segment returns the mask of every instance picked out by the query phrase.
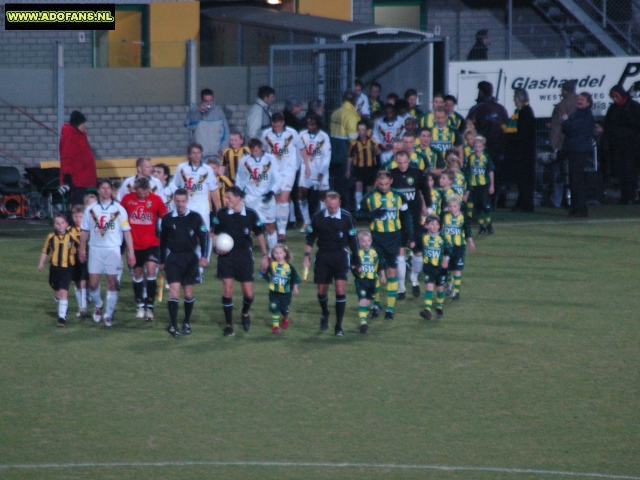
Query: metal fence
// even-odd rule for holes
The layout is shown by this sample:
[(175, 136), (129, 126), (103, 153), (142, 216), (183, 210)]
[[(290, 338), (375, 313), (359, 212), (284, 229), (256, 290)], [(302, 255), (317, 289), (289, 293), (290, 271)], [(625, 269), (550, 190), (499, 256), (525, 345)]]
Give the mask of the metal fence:
[(325, 115), (340, 107), (343, 93), (352, 86), (355, 79), (355, 45), (272, 45), (270, 53), (269, 82), (276, 90), (280, 99), (294, 97), (305, 103), (310, 100), (319, 98), (325, 106)]

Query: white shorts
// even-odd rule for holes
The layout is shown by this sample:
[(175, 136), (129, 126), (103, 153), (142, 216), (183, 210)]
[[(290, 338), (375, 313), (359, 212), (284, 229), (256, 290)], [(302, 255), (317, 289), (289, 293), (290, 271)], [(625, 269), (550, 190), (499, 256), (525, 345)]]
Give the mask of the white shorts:
[(197, 207), (195, 208), (189, 207), (190, 210), (196, 212), (200, 214), (203, 220), (208, 232), (210, 231), (210, 211), (208, 206), (205, 207), (207, 208), (203, 208)]
[(281, 191), (288, 191), (288, 192), (292, 191), (295, 182), (296, 172), (295, 170), (291, 171), (289, 168), (285, 171), (280, 172), (281, 181), (280, 188)]
[(276, 204), (275, 197), (271, 198), (271, 199), (268, 203), (264, 203), (262, 196), (257, 196), (246, 195), (245, 200), (245, 204), (254, 209), (257, 213), (260, 219), (264, 224), (268, 224), (275, 223), (276, 219)]
[(90, 247), (88, 257), (87, 265), (89, 274), (99, 274), (116, 275), (122, 272), (123, 267), (122, 258), (120, 247), (105, 248), (95, 247)]
[(312, 170), (310, 178), (306, 178), (304, 171), (304, 165), (300, 172), (300, 176), (298, 185), (303, 188), (310, 189), (314, 189), (317, 191), (329, 191), (329, 179), (327, 174), (323, 176), (322, 180), (318, 180), (317, 177), (314, 180), (314, 171)]

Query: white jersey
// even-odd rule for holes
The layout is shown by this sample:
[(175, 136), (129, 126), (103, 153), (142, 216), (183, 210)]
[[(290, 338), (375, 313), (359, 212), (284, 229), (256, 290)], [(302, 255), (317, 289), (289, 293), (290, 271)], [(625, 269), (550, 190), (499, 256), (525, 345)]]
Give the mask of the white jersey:
[[(317, 180), (320, 173), (328, 179), (329, 173), (329, 168), (332, 150), (329, 137), (324, 131), (320, 130), (315, 134), (310, 134), (308, 130), (304, 130), (300, 134), (301, 143), (309, 158), (309, 164), (311, 171), (311, 175), (310, 179)], [(300, 168), (301, 177), (305, 175), (305, 164), (303, 163)]]
[(172, 182), (168, 182), (163, 188), (163, 191), (166, 199), (165, 204), (168, 212), (172, 212), (174, 210), (175, 206), (173, 199), (174, 194), (177, 188)]
[[(134, 183), (139, 176), (135, 175), (125, 179), (122, 184), (118, 192), (117, 199), (120, 203), (124, 196), (128, 193), (135, 192)], [(168, 202), (167, 201), (166, 196), (164, 192), (164, 188), (160, 180), (152, 176), (149, 180), (151, 189), (150, 188), (151, 193), (156, 194), (161, 197), (164, 203)]]
[(292, 172), (295, 174), (299, 167), (299, 152), (302, 148), (298, 134), (294, 129), (285, 126), (283, 132), (279, 133), (275, 133), (272, 128), (265, 130), (262, 135), (263, 149), (266, 153), (275, 157), (278, 161), (279, 171), (286, 175)]
[(126, 210), (118, 203), (112, 200), (109, 204), (103, 204), (98, 201), (88, 206), (85, 211), (81, 225), (81, 230), (89, 232), (89, 239), (88, 243), (90, 253), (92, 248), (120, 248), (123, 240), (123, 232), (131, 230), (128, 220), (128, 216)]
[(188, 190), (189, 194), (188, 208), (203, 214), (203, 212), (210, 212), (210, 205), (209, 200), (211, 191), (215, 191), (218, 187), (216, 178), (211, 167), (202, 163), (197, 167), (193, 167), (190, 162), (184, 162), (177, 167), (172, 182), (178, 188), (184, 188)]
[(367, 95), (362, 92), (356, 100), (355, 107), (357, 112), (361, 115), (365, 115), (369, 116), (370, 114), (369, 100)]
[[(404, 123), (401, 118), (397, 117), (389, 123), (383, 118), (378, 119), (375, 123), (373, 128), (372, 137), (380, 144), (392, 145), (396, 141), (400, 141), (404, 132)], [(381, 153), (380, 158), (382, 165), (386, 164), (393, 156), (392, 150), (387, 150)]]
[(271, 191), (278, 194), (280, 190), (279, 170), (276, 158), (268, 153), (264, 153), (261, 157), (257, 159), (250, 155), (244, 156), (239, 163), (236, 174), (236, 185), (248, 195), (255, 197), (264, 195)]

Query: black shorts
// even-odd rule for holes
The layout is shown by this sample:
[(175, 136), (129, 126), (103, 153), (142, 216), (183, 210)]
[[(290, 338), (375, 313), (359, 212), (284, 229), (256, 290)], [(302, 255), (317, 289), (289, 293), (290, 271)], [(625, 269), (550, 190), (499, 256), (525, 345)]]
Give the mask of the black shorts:
[(381, 268), (397, 268), (397, 260), (402, 242), (402, 234), (400, 230), (395, 232), (372, 232), (372, 245), (378, 254), (381, 261)]
[(49, 275), (49, 283), (53, 290), (57, 291), (60, 290), (69, 290), (73, 274), (74, 267), (57, 267), (51, 264)]
[(88, 271), (88, 267), (87, 262), (82, 263), (76, 258), (76, 263), (73, 268), (72, 281), (77, 284), (82, 281), (87, 281), (89, 277)]
[(427, 231), (422, 223), (422, 213), (412, 214), (415, 247), (411, 250), (415, 253), (422, 253), (422, 237)]
[(350, 256), (346, 249), (342, 250), (331, 251), (325, 250), (318, 250), (314, 263), (314, 284), (330, 284), (335, 280), (347, 280), (350, 269)]
[(356, 292), (359, 299), (366, 299), (373, 300), (375, 296), (376, 281), (375, 279), (361, 278), (356, 278), (355, 282)]
[(217, 262), (217, 277), (221, 279), (233, 279), (241, 283), (254, 281), (254, 261), (253, 252), (250, 248), (245, 250), (238, 249), (230, 251), (227, 255), (218, 255)]
[(464, 267), (466, 252), (466, 246), (454, 246), (451, 253), (449, 263), (448, 270), (452, 272), (455, 271), (463, 271)]
[(377, 174), (380, 168), (377, 164), (376, 166), (366, 167), (353, 167), (353, 180), (362, 182), (364, 185), (369, 186), (374, 184), (376, 179)]
[(179, 283), (182, 285), (193, 285), (196, 283), (199, 276), (199, 260), (196, 254), (193, 252), (178, 253), (170, 252), (165, 263), (165, 277), (168, 284)]
[(276, 292), (269, 290), (269, 309), (272, 314), (280, 313), (285, 317), (289, 315), (289, 308), (292, 298), (291, 293), (286, 293)]
[(482, 185), (473, 187), (472, 186), (469, 198), (473, 206), (474, 211), (476, 212), (491, 213), (491, 198), (489, 194), (489, 185)]
[(425, 282), (426, 284), (433, 283), (437, 286), (442, 286), (446, 282), (447, 270), (442, 268), (431, 265), (423, 264), (423, 271)]
[(134, 268), (138, 267), (142, 268), (148, 262), (159, 263), (160, 250), (158, 245), (154, 247), (150, 247), (144, 250), (134, 250), (136, 261)]

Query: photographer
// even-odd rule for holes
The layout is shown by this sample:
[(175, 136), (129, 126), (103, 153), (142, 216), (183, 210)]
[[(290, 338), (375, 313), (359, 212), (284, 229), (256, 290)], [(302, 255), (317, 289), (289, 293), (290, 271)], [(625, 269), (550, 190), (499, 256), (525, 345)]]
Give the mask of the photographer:
[(214, 156), (221, 158), (224, 150), (229, 147), (229, 142), (230, 132), (227, 120), (222, 109), (215, 104), (214, 99), (214, 92), (210, 89), (206, 88), (201, 91), (201, 101), (200, 105), (194, 105), (189, 112), (185, 121), (185, 127), (192, 132), (192, 137), (191, 141), (203, 145), (203, 154), (202, 158), (203, 162)]

